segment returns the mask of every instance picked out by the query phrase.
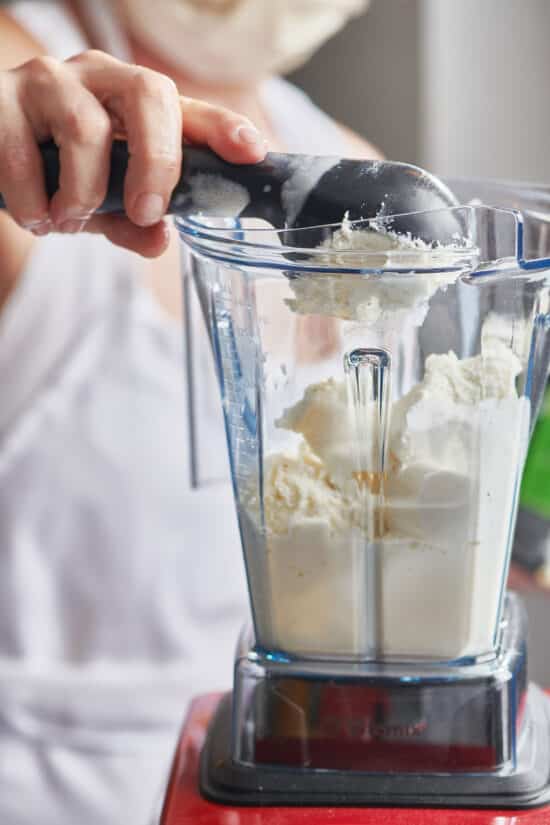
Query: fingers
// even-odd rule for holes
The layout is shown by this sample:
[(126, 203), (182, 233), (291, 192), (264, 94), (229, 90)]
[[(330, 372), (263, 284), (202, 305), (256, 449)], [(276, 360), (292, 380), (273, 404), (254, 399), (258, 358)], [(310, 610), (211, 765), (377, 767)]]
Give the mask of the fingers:
[(109, 81), (107, 85), (105, 66), (100, 60), (89, 63), (81, 69), (81, 77), (89, 89), (102, 100), (103, 104), (123, 126), (128, 141), (129, 160), (125, 183), (124, 198), (126, 213), (133, 222), (140, 226), (150, 226), (158, 222), (165, 213), (171, 194), (180, 176), (182, 151), (182, 113), (177, 89), (173, 81), (161, 74), (141, 67), (131, 66), (111, 59), (108, 63), (109, 71)]
[(219, 106), (214, 106), (203, 101), (182, 97), (181, 104), (183, 115), (183, 137), (193, 143), (208, 146), (227, 161), (234, 163), (255, 163), (264, 159), (267, 149), (266, 142), (261, 133), (251, 121), (238, 114)]
[[(60, 150), (60, 171), (59, 188), (49, 205), (49, 219), (56, 228), (65, 231), (77, 231), (80, 225), (101, 203), (105, 196), (109, 171), (109, 152), (111, 144), (111, 120), (97, 99), (82, 85), (66, 65), (47, 57), (39, 57), (11, 72), (15, 93), (11, 99), (17, 111), (15, 119), (21, 133), (26, 123), (23, 146), (32, 145), (32, 166), (27, 163), (27, 169), (35, 178), (29, 189), (33, 200), (33, 208), (48, 213), (43, 180), (43, 173), (36, 142), (52, 135)], [(29, 218), (17, 209), (11, 213), (24, 225), (29, 226)]]
[(50, 219), (60, 231), (78, 231), (82, 224), (104, 200), (107, 187), (111, 139), (111, 122), (107, 113), (96, 98), (81, 83), (69, 66), (48, 58), (38, 58), (30, 71), (26, 71), (20, 81), (22, 92), (20, 97), (23, 110), (36, 135), (51, 135), (60, 149), (60, 170), (59, 187), (50, 204)]
[(182, 154), (182, 120), (177, 89), (169, 79), (152, 72), (147, 74), (138, 73), (133, 83), (136, 95), (128, 95), (124, 108), (124, 119), (127, 135), (129, 154), (129, 162), (125, 180), (124, 199), (127, 214), (132, 221), (140, 226), (149, 226), (159, 221), (166, 211), (169, 199), (180, 175)]
[(48, 201), (46, 196), (42, 163), (33, 130), (19, 104), (15, 76), (10, 72), (5, 72), (0, 75), (0, 188), (8, 210), (20, 225), (33, 230), (38, 234), (44, 234), (48, 229)]
[[(132, 229), (130, 221), (138, 227), (153, 227), (162, 219), (181, 170), (182, 140), (208, 146), (231, 163), (252, 163), (261, 160), (267, 151), (264, 140), (249, 120), (224, 108), (179, 96), (175, 84), (163, 75), (142, 67), (126, 64), (100, 52), (90, 51), (63, 63), (48, 57), (37, 58), (12, 71), (0, 73), (0, 189), (13, 218), (39, 235), (52, 229), (78, 232), (105, 198), (113, 133), (122, 131), (128, 142), (130, 159), (125, 181), (125, 208), (129, 221), (118, 218), (94, 218), (89, 231), (103, 231), (116, 243), (149, 255), (159, 254), (165, 244), (165, 230), (161, 227), (140, 237)], [(37, 143), (52, 136), (60, 151), (60, 175), (59, 188), (48, 205), (44, 184), (44, 174)]]
[(188, 98), (180, 98), (175, 85), (170, 79), (154, 71), (138, 66), (130, 66), (100, 53), (87, 53), (87, 59), (76, 59), (81, 80), (103, 104), (124, 130), (128, 143), (130, 158), (125, 184), (125, 203), (126, 211), (131, 220), (141, 226), (153, 225), (164, 213), (180, 174), (182, 137), (193, 143), (207, 145), (231, 163), (253, 163), (263, 159), (266, 153), (265, 141), (249, 120), (224, 108)]
[(166, 221), (161, 221), (150, 227), (140, 227), (134, 224), (126, 216), (112, 215), (94, 215), (86, 224), (83, 231), (95, 234), (102, 234), (116, 245), (133, 251), (147, 258), (157, 257), (163, 253), (168, 246), (170, 239), (169, 227)]

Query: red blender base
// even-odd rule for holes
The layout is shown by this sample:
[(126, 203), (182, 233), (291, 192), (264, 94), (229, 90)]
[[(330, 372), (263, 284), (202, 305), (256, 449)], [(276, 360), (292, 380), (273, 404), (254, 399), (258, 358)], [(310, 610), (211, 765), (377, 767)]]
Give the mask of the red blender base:
[(208, 725), (221, 698), (217, 695), (207, 695), (198, 698), (192, 703), (176, 753), (160, 819), (158, 825), (308, 825), (322, 825), (326, 823), (332, 825), (550, 825), (550, 806), (534, 808), (527, 811), (402, 808), (254, 807), (230, 807), (207, 801), (199, 794), (199, 769), (200, 753)]

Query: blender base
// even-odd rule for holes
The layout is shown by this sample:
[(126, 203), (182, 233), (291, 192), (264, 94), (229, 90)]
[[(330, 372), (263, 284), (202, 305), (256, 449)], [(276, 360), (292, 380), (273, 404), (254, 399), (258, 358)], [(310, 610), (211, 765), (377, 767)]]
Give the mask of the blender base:
[(523, 809), (550, 804), (550, 698), (532, 684), (528, 692), (525, 726), (515, 768), (506, 773), (489, 773), (475, 774), (365, 773), (343, 770), (299, 770), (277, 766), (238, 764), (231, 757), (232, 695), (228, 694), (222, 700), (210, 725), (201, 756), (200, 792), (207, 800), (228, 805), (247, 806), (261, 806), (398, 807)]
[(250, 635), (243, 635), (236, 655), (234, 692), (222, 700), (208, 732), (201, 763), (201, 790), (209, 800), (238, 805), (283, 805), (526, 808), (550, 803), (550, 699), (534, 685), (527, 686), (526, 616), (520, 600), (512, 594), (506, 595), (498, 657), (485, 661), (437, 663), (345, 662), (285, 658), (256, 650)]

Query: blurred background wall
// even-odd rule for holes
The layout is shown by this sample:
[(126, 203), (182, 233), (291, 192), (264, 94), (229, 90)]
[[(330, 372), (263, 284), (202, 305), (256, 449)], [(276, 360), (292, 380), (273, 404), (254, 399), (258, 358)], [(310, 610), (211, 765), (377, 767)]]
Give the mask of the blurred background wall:
[(324, 47), (293, 79), (326, 109), (380, 146), (389, 158), (421, 163), (444, 175), (500, 177), (550, 182), (550, 0), (372, 0), (370, 10)]
[[(378, 145), (389, 158), (419, 163), (444, 176), (483, 176), (550, 183), (550, 0), (372, 0), (368, 14), (353, 22), (292, 77), (325, 109)], [(532, 677), (550, 686), (549, 630), (550, 626), (550, 594), (524, 593), (529, 615), (531, 644), (531, 669)]]
[(419, 119), (420, 93), (420, 0), (372, 0), (367, 14), (353, 21), (338, 35), (326, 44), (307, 65), (291, 78), (308, 92), (323, 108), (379, 146), (388, 157), (415, 162), (421, 155)]

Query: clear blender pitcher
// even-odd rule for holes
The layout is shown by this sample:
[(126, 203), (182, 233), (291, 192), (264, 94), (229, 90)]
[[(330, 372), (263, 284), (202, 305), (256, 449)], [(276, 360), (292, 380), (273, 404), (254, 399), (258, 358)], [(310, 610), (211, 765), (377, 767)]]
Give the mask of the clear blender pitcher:
[[(453, 210), (461, 231), (448, 247), (436, 247), (392, 234), (392, 219), (292, 231), (293, 246), (285, 245), (287, 233), (250, 221), (183, 220), (179, 224), (210, 331), (221, 388), (232, 474), (258, 649), (280, 656), (383, 661), (464, 661), (495, 656), (521, 475), (533, 412), (544, 384), (549, 297), (545, 258), (525, 260), (523, 216), (512, 210), (473, 206)], [(305, 356), (298, 343), (317, 335), (323, 343)], [(430, 213), (416, 216), (428, 234)]]
[[(468, 205), (445, 211), (445, 225), (457, 227), (446, 245), (429, 243), (433, 214), (414, 214), (418, 237), (396, 236), (394, 215), (370, 221), (280, 231), (256, 221), (200, 218), (178, 222), (187, 260), (208, 325), (222, 396), (231, 469), (253, 616), (253, 629), (245, 629), (237, 646), (233, 691), (220, 704), (203, 750), (201, 788), (208, 798), (234, 803), (291, 804), (408, 804), (489, 807), (541, 805), (550, 795), (550, 708), (547, 696), (527, 679), (527, 621), (520, 600), (505, 589), (520, 483), (529, 436), (545, 387), (550, 355), (550, 249), (543, 193), (503, 189), (495, 193), (507, 208)], [(463, 183), (458, 197), (493, 199), (494, 186)]]

